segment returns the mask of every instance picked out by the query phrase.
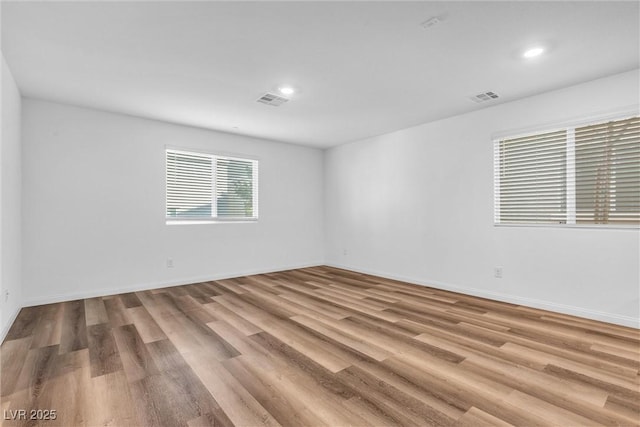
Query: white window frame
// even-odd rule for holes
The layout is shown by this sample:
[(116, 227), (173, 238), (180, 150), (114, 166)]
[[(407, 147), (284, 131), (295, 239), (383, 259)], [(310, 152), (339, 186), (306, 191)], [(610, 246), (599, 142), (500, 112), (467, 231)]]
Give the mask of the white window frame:
[[(257, 223), (259, 218), (259, 175), (260, 171), (259, 164), (260, 159), (255, 156), (235, 153), (212, 151), (197, 148), (193, 149), (168, 145), (165, 145), (164, 150), (165, 201), (164, 206), (166, 225), (218, 224), (247, 223)], [(167, 169), (166, 156), (168, 151), (187, 154), (210, 156), (212, 159), (212, 196), (211, 217), (178, 218), (166, 216), (168, 200), (167, 193)], [(217, 164), (216, 159), (227, 159), (249, 161), (253, 162), (253, 181), (252, 185), (253, 213), (253, 217), (232, 217), (226, 218), (217, 216), (216, 189), (216, 170)]]
[[(640, 230), (640, 225), (630, 224), (576, 224), (576, 187), (575, 164), (575, 129), (581, 127), (604, 122), (622, 120), (640, 116), (640, 106), (635, 105), (612, 111), (569, 120), (558, 123), (542, 125), (524, 129), (498, 132), (492, 135), (492, 145), (494, 156), (493, 180), (494, 184), (494, 227), (531, 227), (554, 228), (586, 228), (590, 229), (625, 230), (636, 231)], [(500, 204), (498, 203), (500, 195), (500, 176), (499, 172), (500, 162), (498, 145), (501, 140), (512, 139), (561, 130), (567, 131), (567, 154), (566, 158), (567, 166), (567, 184), (566, 192), (567, 214), (566, 223), (562, 224), (540, 223), (500, 223)]]

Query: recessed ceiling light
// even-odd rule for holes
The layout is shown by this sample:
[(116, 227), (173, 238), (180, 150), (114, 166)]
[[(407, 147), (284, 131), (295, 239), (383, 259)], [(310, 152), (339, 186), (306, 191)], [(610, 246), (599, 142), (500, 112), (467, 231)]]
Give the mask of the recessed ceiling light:
[(290, 86), (285, 85), (279, 87), (278, 90), (282, 95), (292, 95), (295, 93), (295, 89), (294, 88)]
[(542, 47), (536, 47), (529, 49), (524, 52), (523, 55), (524, 58), (533, 58), (538, 56), (544, 53), (545, 49)]

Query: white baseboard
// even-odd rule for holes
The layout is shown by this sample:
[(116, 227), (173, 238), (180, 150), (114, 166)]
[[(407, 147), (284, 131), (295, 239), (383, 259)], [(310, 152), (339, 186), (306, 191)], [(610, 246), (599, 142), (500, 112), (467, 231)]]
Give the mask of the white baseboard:
[[(88, 298), (174, 286), (260, 274), (324, 265), (406, 282), (469, 295), (551, 311), (640, 329), (640, 319), (634, 317), (599, 311), (547, 301), (512, 295), (492, 292), (480, 289), (455, 285), (438, 281), (424, 280), (385, 272), (359, 268), (335, 263), (318, 262), (300, 265), (283, 266), (279, 268), (263, 270), (252, 270), (225, 274), (185, 278), (161, 282), (151, 282), (118, 288), (91, 290), (83, 292), (59, 294), (32, 298), (27, 298), (24, 302), (24, 307)], [(20, 310), (18, 309), (13, 315), (11, 320), (0, 332), (1, 343)]]
[(66, 293), (30, 298), (25, 298), (24, 303), (25, 307), (69, 301), (88, 298), (99, 297), (124, 293), (148, 290), (203, 282), (215, 280), (220, 280), (251, 275), (271, 273), (295, 269), (325, 265), (321, 260), (317, 262), (299, 265), (285, 266), (272, 269), (250, 270), (223, 274), (194, 277), (187, 277), (168, 281), (150, 282), (132, 285), (118, 288), (100, 289), (95, 289), (79, 292)]
[(561, 313), (594, 320), (640, 329), (640, 319), (628, 316), (605, 312), (574, 306), (566, 305), (548, 301), (534, 299), (512, 295), (493, 292), (480, 289), (455, 285), (437, 281), (425, 280), (377, 271), (349, 266), (336, 263), (327, 263), (326, 265), (356, 272), (397, 280), (428, 287), (456, 292), (489, 299), (504, 302)]
[(22, 307), (18, 307), (11, 315), (6, 323), (7, 324), (2, 325), (2, 327), (0, 330), (0, 344), (3, 343), (5, 338), (11, 327), (15, 321)]

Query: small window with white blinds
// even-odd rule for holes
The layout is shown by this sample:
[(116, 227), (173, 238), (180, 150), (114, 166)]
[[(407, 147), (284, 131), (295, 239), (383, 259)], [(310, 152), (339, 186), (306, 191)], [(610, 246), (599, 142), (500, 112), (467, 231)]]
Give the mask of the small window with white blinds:
[(494, 215), (496, 224), (543, 224), (636, 226), (640, 224), (640, 118), (633, 117), (623, 119), (572, 127), (536, 134), (494, 140)]
[(258, 216), (258, 160), (166, 149), (166, 220), (221, 221), (256, 220)]

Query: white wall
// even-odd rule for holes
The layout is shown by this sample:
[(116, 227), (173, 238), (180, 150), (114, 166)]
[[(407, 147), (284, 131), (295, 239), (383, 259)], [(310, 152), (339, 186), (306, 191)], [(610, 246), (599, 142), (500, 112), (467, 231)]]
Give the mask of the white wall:
[[(326, 258), (329, 264), (464, 292), (638, 327), (640, 274), (640, 233), (636, 230), (499, 227), (493, 226), (493, 157), (492, 134), (508, 130), (528, 128), (639, 104), (639, 74), (637, 70), (591, 82), (337, 147), (327, 151), (325, 157), (325, 202)], [(504, 267), (502, 280), (493, 277), (494, 266)]]
[[(20, 137), (21, 123), (21, 96), (3, 55), (2, 57), (1, 80), (1, 90), (2, 106), (1, 115), (0, 164), (0, 343), (4, 338), (5, 334), (21, 307), (22, 292), (21, 281), (21, 145)], [(8, 299), (4, 296), (9, 292)]]
[[(36, 100), (23, 98), (24, 279), (25, 305), (145, 288), (292, 268), (323, 263), (322, 150), (238, 136)], [(178, 225), (165, 225), (165, 145), (257, 156), (260, 162), (259, 222), (254, 223)], [(167, 268), (166, 259), (173, 258), (174, 268)]]

